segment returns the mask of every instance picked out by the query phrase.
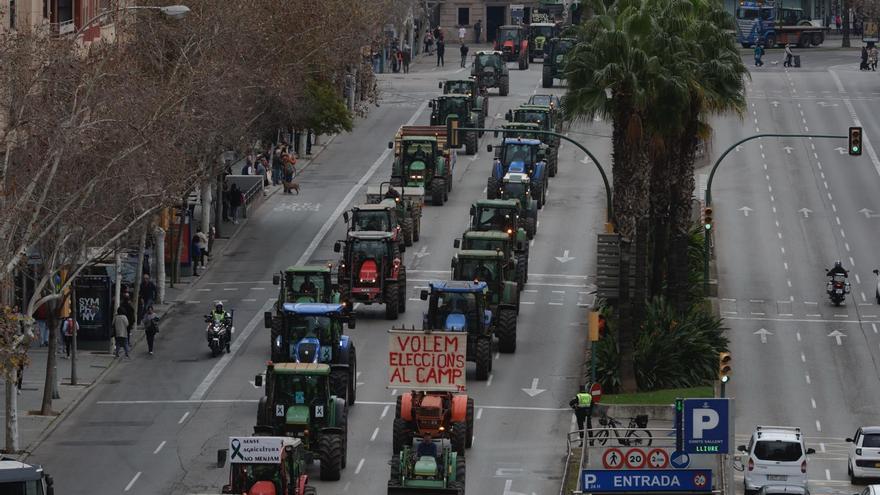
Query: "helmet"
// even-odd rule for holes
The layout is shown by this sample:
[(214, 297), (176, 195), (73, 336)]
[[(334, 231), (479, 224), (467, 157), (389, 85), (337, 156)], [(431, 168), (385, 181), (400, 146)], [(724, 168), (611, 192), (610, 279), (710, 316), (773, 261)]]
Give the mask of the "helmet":
[(224, 308), (223, 307), (223, 303), (220, 301), (216, 301), (215, 304), (215, 310), (219, 312), (222, 312)]
[(842, 268), (842, 265), (840, 260), (836, 260), (834, 264), (834, 267), (837, 268)]

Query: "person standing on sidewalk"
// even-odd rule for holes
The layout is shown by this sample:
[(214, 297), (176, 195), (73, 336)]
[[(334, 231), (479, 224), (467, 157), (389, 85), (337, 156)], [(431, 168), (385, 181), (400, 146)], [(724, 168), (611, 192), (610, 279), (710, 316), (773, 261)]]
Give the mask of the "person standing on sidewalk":
[(467, 45), (462, 41), (460, 48), (461, 59), (460, 64), (461, 67), (464, 68), (466, 67), (466, 63), (468, 51), (469, 50)]
[[(156, 299), (157, 291), (157, 287), (148, 274), (143, 274), (139, 292), (139, 296), (141, 299), (139, 306), (144, 311), (153, 305)], [(143, 316), (143, 314), (138, 316)]]
[(143, 321), (148, 348), (149, 355), (153, 355), (155, 335), (159, 332), (159, 328), (158, 323), (160, 318), (155, 314), (152, 305), (147, 310)]
[(127, 337), (130, 344), (131, 338), (131, 332), (136, 322), (135, 317), (135, 310), (131, 303), (130, 297), (128, 294), (124, 294), (122, 298), (122, 303), (120, 306), (120, 310), (122, 310), (128, 321), (127, 330)]
[(482, 28), (481, 20), (478, 20), (474, 26), (475, 39), (475, 43), (478, 44), (480, 43), (480, 39)]
[(590, 444), (593, 445), (592, 434), (592, 423), (591, 419), (592, 411), (592, 396), (589, 391), (589, 385), (585, 385), (582, 391), (576, 394), (576, 396), (569, 402), (569, 406), (574, 409), (578, 429), (580, 438), (584, 439), (584, 427), (586, 421), (586, 427)]
[(239, 210), (242, 205), (244, 201), (243, 194), (239, 188), (237, 184), (233, 183), (230, 188), (229, 193), (229, 202), (232, 213), (231, 215), (233, 224), (238, 224), (238, 220)]
[(408, 44), (404, 44), (404, 48), (402, 52), (402, 56), (403, 70), (404, 74), (409, 74), (409, 69), (411, 58), (411, 50)]
[(287, 144), (283, 143), (275, 148), (273, 155), (271, 166), (272, 170), (272, 184), (275, 186), (279, 185), (281, 181), (281, 175), (282, 167), (281, 156), (285, 149), (286, 145)]
[(466, 29), (464, 25), (460, 25), (458, 33), (459, 37), (460, 44), (464, 44), (465, 40), (466, 33)]
[(754, 51), (754, 56), (755, 66), (760, 67), (764, 65), (762, 61), (762, 57), (764, 53), (763, 45), (760, 41), (755, 44)]
[(445, 42), (442, 36), (438, 38), (436, 43), (437, 47), (437, 67), (442, 67), (444, 65)]
[(79, 327), (78, 323), (73, 316), (68, 316), (64, 321), (62, 325), (62, 335), (64, 340), (65, 352), (65, 358), (69, 359), (74, 335), (79, 332)]
[(123, 308), (119, 307), (113, 321), (115, 341), (115, 346), (114, 357), (119, 357), (120, 348), (124, 350), (126, 358), (130, 358), (128, 340), (127, 341), (129, 323), (128, 319), (125, 315)]

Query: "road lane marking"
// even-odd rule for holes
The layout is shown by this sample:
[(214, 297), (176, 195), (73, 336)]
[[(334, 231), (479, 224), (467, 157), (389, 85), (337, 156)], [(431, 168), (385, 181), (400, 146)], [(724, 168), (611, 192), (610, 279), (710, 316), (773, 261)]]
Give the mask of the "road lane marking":
[(390, 407), (390, 405), (386, 405), (383, 409), (383, 410), (380, 416), (380, 419), (383, 419), (387, 414)]
[(809, 374), (806, 374), (805, 376), (806, 382), (807, 384), (811, 384), (811, 380)]
[(490, 387), (494, 376), (494, 374), (490, 373), (486, 382), (486, 387)]
[[(325, 237), (334, 226), (339, 218), (346, 209), (355, 196), (361, 189), (367, 183), (386, 160), (393, 150), (385, 149), (379, 157), (346, 195), (324, 224), (295, 264), (298, 266), (302, 266), (306, 264)], [(423, 102), (405, 125), (408, 126), (413, 124), (424, 111), (428, 104), (427, 100)]]
[[(806, 317), (816, 317), (814, 318), (784, 318), (762, 317), (738, 316), (725, 316), (725, 319), (730, 320), (757, 321), (788, 322), (803, 323), (824, 323), (847, 324), (861, 324), (866, 322), (862, 320), (844, 320), (822, 319), (820, 314), (807, 314)], [(836, 315), (844, 318), (849, 315)]]
[(263, 306), (248, 323), (243, 331), (235, 338), (230, 347), (230, 352), (223, 355), (199, 385), (190, 397), (190, 400), (197, 400), (202, 399), (219, 376), (236, 355), (238, 351), (248, 339), (255, 329), (258, 323), (263, 320), (263, 313), (271, 307), (273, 301), (267, 301)]
[(131, 481), (127, 484), (124, 490), (126, 492), (130, 490), (134, 484), (139, 478), (141, 476), (142, 472), (138, 471), (134, 476)]
[(821, 432), (821, 425), (819, 420), (816, 420), (816, 428), (818, 432)]
[(379, 432), (379, 427), (376, 427), (373, 432), (370, 438), (370, 442), (376, 441), (375, 440)]
[(481, 419), (483, 411), (483, 409), (481, 406), (477, 411), (476, 418), (477, 420)]
[(160, 450), (166, 445), (166, 441), (162, 441), (158, 446), (153, 452), (154, 455), (159, 453)]
[(830, 471), (829, 469), (825, 469), (826, 480), (829, 481), (831, 480), (831, 476)]
[(796, 337), (799, 342), (801, 341), (801, 335), (799, 331), (796, 332)]
[(872, 328), (872, 329), (875, 334), (878, 333), (878, 329), (876, 324), (874, 323), (871, 324)]
[(803, 352), (801, 354), (801, 358), (802, 362), (806, 363), (806, 358)]
[(189, 415), (190, 413), (188, 410), (187, 413), (186, 411), (178, 422), (178, 424), (182, 424), (186, 419)]
[(816, 410), (817, 406), (815, 399), (811, 397), (811, 405), (814, 410), (815, 408)]
[(363, 467), (365, 460), (364, 458), (361, 458), (356, 468), (354, 473), (355, 475), (359, 474), (361, 470)]
[(855, 274), (855, 276), (856, 282), (860, 284), (861, 283), (860, 278), (858, 274)]

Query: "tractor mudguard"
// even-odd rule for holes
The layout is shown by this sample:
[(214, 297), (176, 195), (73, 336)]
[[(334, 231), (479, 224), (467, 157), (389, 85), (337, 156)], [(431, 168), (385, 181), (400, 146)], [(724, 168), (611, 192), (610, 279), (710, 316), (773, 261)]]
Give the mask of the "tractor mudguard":
[(510, 281), (505, 281), (503, 284), (501, 302), (499, 305), (499, 309), (509, 309), (516, 310), (516, 303), (518, 288), (516, 282)]
[(340, 339), (339, 348), (339, 353), (342, 358), (344, 358), (344, 361), (347, 362), (348, 354), (351, 347), (351, 341), (350, 336), (346, 335), (342, 335)]
[(467, 395), (462, 394), (452, 396), (451, 413), (451, 422), (466, 422), (467, 404)]
[(543, 180), (544, 176), (545, 169), (546, 163), (544, 162), (540, 162), (535, 164), (533, 180)]
[(413, 421), (412, 408), (412, 393), (410, 392), (401, 396), (401, 418), (405, 421), (409, 422)]
[(500, 161), (493, 162), (492, 176), (501, 181), (504, 175), (503, 171), (503, 167)]
[(341, 427), (334, 426), (330, 427), (323, 427), (319, 430), (322, 435), (330, 434), (334, 434), (345, 435), (345, 429)]

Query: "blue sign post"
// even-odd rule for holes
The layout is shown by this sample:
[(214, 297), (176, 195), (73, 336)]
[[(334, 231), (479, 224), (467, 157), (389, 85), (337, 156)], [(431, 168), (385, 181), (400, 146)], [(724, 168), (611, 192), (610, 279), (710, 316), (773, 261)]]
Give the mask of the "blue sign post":
[(581, 479), (582, 493), (645, 492), (683, 492), (706, 493), (710, 492), (712, 488), (711, 470), (705, 469), (692, 469), (688, 470), (582, 470)]
[(682, 428), (678, 429), (683, 434), (682, 445), (684, 452), (691, 454), (728, 454), (730, 449), (730, 424), (729, 420), (730, 406), (729, 399), (685, 399), (681, 416)]

